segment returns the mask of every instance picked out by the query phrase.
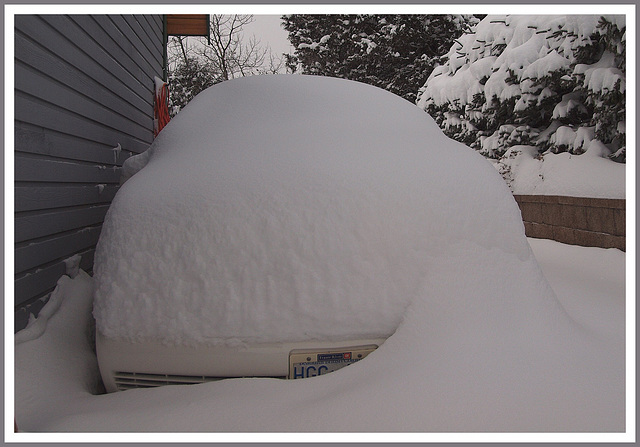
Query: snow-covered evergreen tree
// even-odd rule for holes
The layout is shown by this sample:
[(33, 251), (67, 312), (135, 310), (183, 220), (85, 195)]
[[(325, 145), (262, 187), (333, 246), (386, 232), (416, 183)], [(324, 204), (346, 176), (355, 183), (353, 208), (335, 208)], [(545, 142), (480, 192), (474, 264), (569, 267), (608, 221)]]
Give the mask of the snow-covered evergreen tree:
[(289, 39), (295, 50), (293, 55), (288, 55), (287, 64), (292, 71), (298, 70), (304, 73), (338, 77), (359, 81), (383, 88), (414, 102), (417, 90), (424, 83), (441, 56), (445, 54), (455, 39), (471, 28), (479, 20), (472, 16), (452, 15), (411, 15), (407, 14), (387, 15), (360, 14), (356, 15), (294, 15), (282, 16), (285, 30), (289, 33)]
[(625, 16), (590, 16), (509, 15), (499, 16), (486, 16), (473, 30), (456, 40), (441, 65), (434, 70), (419, 93), (418, 105), (431, 114), (448, 135), (471, 146), (490, 158), (499, 158), (513, 145), (535, 145), (541, 153), (545, 151), (581, 154), (592, 148), (618, 161), (625, 161)]

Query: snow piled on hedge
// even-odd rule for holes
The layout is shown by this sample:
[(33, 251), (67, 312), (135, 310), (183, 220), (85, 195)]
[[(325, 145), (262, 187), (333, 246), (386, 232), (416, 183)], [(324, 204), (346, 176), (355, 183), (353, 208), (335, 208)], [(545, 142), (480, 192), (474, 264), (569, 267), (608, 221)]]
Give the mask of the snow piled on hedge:
[(418, 105), (429, 112), (448, 135), (467, 144), (490, 158), (500, 158), (512, 145), (535, 145), (540, 152), (567, 152), (577, 155), (588, 151), (592, 143), (602, 145), (606, 150), (601, 154), (624, 162), (625, 154), (625, 17), (590, 15), (563, 16), (543, 15), (489, 15), (482, 20), (473, 31), (460, 37), (444, 58), (445, 62), (434, 70), (420, 92)]

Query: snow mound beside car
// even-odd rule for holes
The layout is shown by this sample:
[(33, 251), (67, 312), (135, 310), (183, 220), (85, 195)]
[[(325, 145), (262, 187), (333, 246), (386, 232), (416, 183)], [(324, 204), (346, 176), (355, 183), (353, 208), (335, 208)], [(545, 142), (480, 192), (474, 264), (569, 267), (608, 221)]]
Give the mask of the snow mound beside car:
[[(299, 75), (279, 75), (244, 78), (218, 84), (201, 93), (167, 125), (144, 156), (149, 161), (121, 187), (107, 215), (95, 257), (95, 314), (98, 329), (107, 337), (135, 342), (153, 340), (171, 344), (227, 344), (388, 337), (398, 328), (410, 304), (428, 297), (443, 305), (469, 298), (451, 295), (460, 290), (475, 290), (477, 305), (492, 306), (493, 280), (477, 274), (484, 266), (465, 263), (462, 258), (451, 264), (455, 247), (463, 243), (475, 253), (491, 252), (497, 269), (510, 270), (509, 262), (525, 262), (524, 275), (531, 274), (541, 286), (529, 293), (525, 306), (555, 300), (530, 253), (518, 208), (508, 189), (493, 167), (472, 150), (446, 137), (430, 117), (414, 105), (381, 89), (347, 80)], [(444, 283), (458, 282), (457, 287), (436, 287), (429, 272), (445, 273)], [(517, 288), (520, 277), (500, 286)], [(443, 265), (456, 267), (442, 272)]]

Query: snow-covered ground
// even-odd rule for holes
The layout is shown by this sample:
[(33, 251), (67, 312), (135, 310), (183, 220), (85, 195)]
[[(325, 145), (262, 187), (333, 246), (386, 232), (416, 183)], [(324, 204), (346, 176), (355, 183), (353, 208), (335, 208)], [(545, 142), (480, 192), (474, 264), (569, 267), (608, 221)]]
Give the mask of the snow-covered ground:
[(500, 160), (493, 162), (495, 167), (503, 176), (514, 194), (531, 195), (553, 195), (594, 198), (625, 199), (626, 195), (626, 185), (627, 181), (626, 164), (617, 163), (603, 157), (598, 150), (600, 146), (594, 142), (590, 150), (581, 155), (573, 155), (567, 152), (558, 154), (548, 153), (540, 155), (536, 147), (530, 146), (515, 146), (510, 148)]
[[(443, 421), (449, 419), (449, 429), (454, 432), (469, 428), (468, 422), (477, 418), (485, 424), (495, 418), (506, 418), (513, 422), (519, 417), (498, 413), (491, 404), (484, 408), (485, 415), (475, 414), (471, 404), (468, 412), (453, 413), (456, 405), (433, 412), (429, 401), (414, 401), (397, 382), (392, 390), (379, 389), (381, 376), (368, 371), (367, 360), (361, 361), (356, 379), (340, 372), (320, 378), (291, 382), (274, 379), (237, 379), (201, 385), (175, 386), (148, 390), (132, 390), (106, 395), (95, 395), (99, 378), (96, 359), (91, 347), (90, 326), (92, 302), (92, 279), (82, 272), (75, 278), (62, 277), (50, 306), (57, 309), (44, 324), (46, 331), (34, 330), (34, 340), (17, 343), (15, 353), (15, 411), (19, 429), (28, 432), (10, 436), (4, 440), (104, 440), (93, 435), (76, 438), (69, 435), (38, 435), (33, 432), (132, 432), (136, 431), (205, 432), (247, 432), (227, 439), (258, 440), (248, 432), (256, 431), (277, 432), (322, 431), (352, 427), (353, 431), (389, 431), (428, 432), (433, 425), (434, 413)], [(594, 335), (605, 335), (618, 344), (624, 343), (625, 321), (625, 254), (618, 250), (570, 246), (547, 240), (528, 239), (538, 262), (565, 309), (579, 324)], [(534, 434), (475, 436), (422, 435), (364, 438), (368, 439), (455, 440), (537, 440), (616, 440), (616, 435), (560, 435), (541, 437)], [(343, 403), (350, 400), (363, 402), (355, 407), (363, 414), (379, 414), (369, 422), (349, 413), (354, 407), (332, 406), (333, 417), (318, 418), (312, 408), (326, 402)], [(165, 434), (159, 436), (145, 435), (141, 437), (125, 435), (107, 439), (128, 440), (220, 440), (220, 435), (180, 435), (177, 439)], [(274, 390), (285, 395), (277, 402), (288, 401), (291, 411), (284, 411), (270, 403)], [(368, 397), (378, 393), (392, 398), (372, 409), (367, 407)], [(460, 397), (472, 403), (480, 390), (466, 388)], [(250, 407), (262, 398), (264, 413), (259, 414)], [(357, 440), (362, 438), (343, 434), (329, 439)], [(284, 434), (259, 439), (301, 439)], [(434, 381), (425, 365), (424, 386)], [(323, 391), (310, 398), (308, 393), (318, 385)], [(493, 424), (475, 426), (478, 431), (489, 431)], [(345, 418), (345, 424), (331, 425), (329, 420)], [(510, 411), (524, 415), (528, 412), (515, 406)], [(606, 390), (611, 382), (604, 380), (598, 386)], [(474, 371), (466, 370), (451, 373), (473, 375)], [(393, 368), (385, 368), (384, 374), (393, 374)], [(28, 329), (18, 337), (28, 339)], [(424, 365), (443, 359), (431, 358)], [(403, 400), (411, 401), (411, 405), (401, 406)], [(379, 356), (380, 364), (388, 352)], [(560, 398), (554, 405), (564, 405)], [(614, 386), (608, 392), (617, 393)], [(376, 425), (385, 420), (383, 427)]]
[[(571, 432), (625, 432), (625, 254), (619, 251), (569, 246), (527, 239), (515, 200), (496, 171), (479, 154), (445, 137), (427, 114), (386, 91), (344, 80), (302, 76), (275, 76), (237, 80), (215, 86), (199, 96), (165, 128), (113, 202), (96, 253), (95, 279), (80, 272), (74, 279), (63, 278), (42, 317), (17, 336), (15, 386), (17, 425), (27, 432)], [(300, 380), (232, 379), (198, 385), (99, 394), (99, 375), (90, 335), (92, 310), (100, 333), (144, 346), (146, 340), (160, 340), (172, 345), (280, 342), (371, 335), (391, 336), (364, 360), (329, 375)], [(344, 314), (366, 316), (344, 320)]]

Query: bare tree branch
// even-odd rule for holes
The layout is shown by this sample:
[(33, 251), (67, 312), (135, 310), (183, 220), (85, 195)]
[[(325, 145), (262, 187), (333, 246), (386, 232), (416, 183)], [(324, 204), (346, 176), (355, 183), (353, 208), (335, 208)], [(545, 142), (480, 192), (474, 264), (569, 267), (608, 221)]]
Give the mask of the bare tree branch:
[(172, 37), (168, 43), (168, 67), (170, 72), (172, 101), (178, 110), (204, 88), (215, 83), (243, 76), (278, 73), (286, 70), (283, 59), (274, 56), (268, 46), (264, 45), (254, 36), (247, 37), (243, 34), (245, 26), (253, 22), (253, 15), (211, 15), (210, 20), (210, 34), (208, 42), (201, 38), (187, 37)]

